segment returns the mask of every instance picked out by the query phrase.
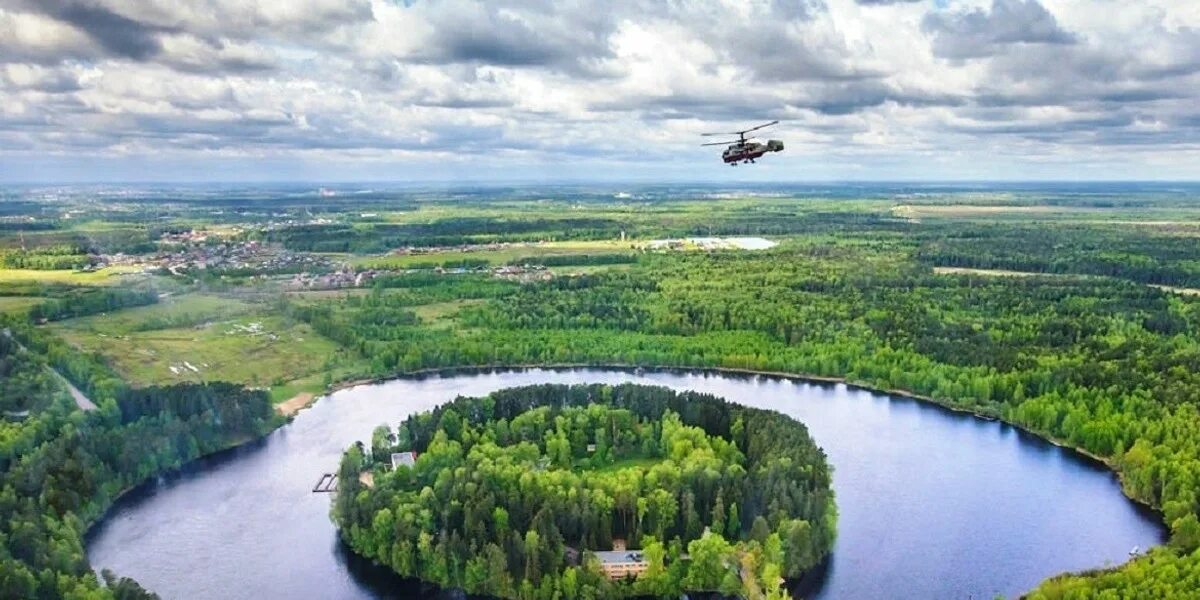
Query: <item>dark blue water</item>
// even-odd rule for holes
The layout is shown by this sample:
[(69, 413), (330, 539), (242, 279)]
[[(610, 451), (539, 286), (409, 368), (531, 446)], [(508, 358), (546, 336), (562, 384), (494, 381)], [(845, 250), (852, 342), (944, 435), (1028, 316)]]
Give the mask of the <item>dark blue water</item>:
[(165, 598), (362, 598), (434, 595), (363, 564), (340, 547), (328, 516), (330, 496), (310, 492), (321, 473), (334, 471), (343, 449), (355, 440), (369, 440), (372, 429), (461, 395), (480, 395), (499, 388), (537, 383), (636, 382), (709, 392), (746, 405), (776, 409), (805, 422), (834, 465), (840, 532), (831, 560), (805, 596), (832, 599), (893, 598), (991, 598), (998, 593), (1015, 597), (1055, 573), (1121, 564), (1135, 545), (1144, 549), (1162, 541), (1162, 531), (1154, 515), (1140, 510), (1122, 495), (1114, 475), (1084, 459), (1004, 425), (956, 414), (919, 402), (849, 389), (756, 377), (736, 377), (683, 373), (633, 373), (598, 370), (532, 370), (395, 381), (337, 392), (299, 415), (295, 421), (256, 444), (207, 460), (177, 476), (145, 486), (125, 497), (89, 538), (88, 553), (93, 566), (133, 577)]

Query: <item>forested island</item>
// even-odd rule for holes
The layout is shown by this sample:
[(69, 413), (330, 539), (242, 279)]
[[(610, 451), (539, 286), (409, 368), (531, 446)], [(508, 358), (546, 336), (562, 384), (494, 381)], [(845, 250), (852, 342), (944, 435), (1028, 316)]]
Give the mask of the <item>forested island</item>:
[(709, 591), (749, 598), (788, 598), (783, 582), (798, 577), (827, 556), (835, 535), (836, 515), (828, 463), (802, 424), (775, 412), (738, 406), (710, 395), (628, 384), (624, 385), (543, 385), (502, 390), (481, 398), (459, 398), (436, 409), (409, 417), (394, 430), (381, 425), (369, 443), (350, 446), (338, 470), (338, 493), (331, 513), (343, 539), (357, 552), (404, 575), (477, 594), (526, 599), (676, 596), (685, 591)]

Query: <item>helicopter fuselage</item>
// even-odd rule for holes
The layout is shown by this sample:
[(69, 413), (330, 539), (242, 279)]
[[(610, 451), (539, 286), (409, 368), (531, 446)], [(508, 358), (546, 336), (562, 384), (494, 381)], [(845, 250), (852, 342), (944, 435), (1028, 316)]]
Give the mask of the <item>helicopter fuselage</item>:
[(769, 140), (766, 144), (755, 142), (736, 143), (731, 145), (723, 152), (722, 157), (723, 161), (727, 164), (735, 165), (741, 162), (751, 162), (769, 152), (777, 152), (783, 150), (783, 143), (779, 140)]

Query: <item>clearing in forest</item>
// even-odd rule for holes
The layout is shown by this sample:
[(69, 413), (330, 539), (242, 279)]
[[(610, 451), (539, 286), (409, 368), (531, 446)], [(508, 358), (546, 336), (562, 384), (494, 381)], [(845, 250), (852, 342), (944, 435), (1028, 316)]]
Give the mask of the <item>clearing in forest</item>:
[(119, 374), (135, 385), (159, 385), (191, 381), (227, 381), (255, 387), (278, 386), (322, 372), (327, 365), (337, 361), (340, 349), (335, 343), (313, 332), (310, 326), (276, 315), (260, 313), (257, 307), (229, 299), (203, 295), (189, 295), (173, 301), (55, 323), (50, 326), (79, 349), (103, 355)]

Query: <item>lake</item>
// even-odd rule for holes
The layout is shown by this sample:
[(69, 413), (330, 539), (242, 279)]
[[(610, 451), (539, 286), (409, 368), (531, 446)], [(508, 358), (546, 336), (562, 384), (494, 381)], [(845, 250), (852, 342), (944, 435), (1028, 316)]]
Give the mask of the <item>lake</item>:
[(641, 383), (711, 393), (745, 405), (777, 410), (804, 422), (833, 465), (839, 515), (838, 540), (827, 566), (804, 583), (803, 597), (825, 599), (892, 598), (991, 598), (997, 594), (1016, 596), (1056, 573), (1120, 564), (1134, 546), (1144, 549), (1165, 541), (1158, 517), (1123, 497), (1115, 476), (1096, 463), (1004, 424), (955, 413), (927, 403), (849, 388), (762, 377), (674, 371), (631, 372), (599, 369), (531, 369), (402, 379), (337, 391), (261, 441), (199, 461), (178, 474), (150, 482), (125, 496), (87, 537), (87, 552), (92, 565), (132, 577), (164, 598), (332, 598), (433, 597), (439, 595), (358, 560), (341, 547), (328, 516), (331, 495), (310, 491), (322, 473), (335, 471), (343, 449), (358, 439), (368, 443), (372, 430), (461, 395), (478, 396), (500, 388), (541, 383)]

